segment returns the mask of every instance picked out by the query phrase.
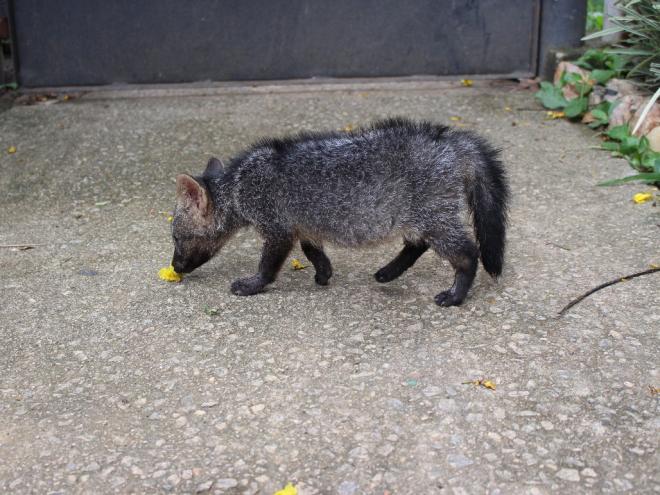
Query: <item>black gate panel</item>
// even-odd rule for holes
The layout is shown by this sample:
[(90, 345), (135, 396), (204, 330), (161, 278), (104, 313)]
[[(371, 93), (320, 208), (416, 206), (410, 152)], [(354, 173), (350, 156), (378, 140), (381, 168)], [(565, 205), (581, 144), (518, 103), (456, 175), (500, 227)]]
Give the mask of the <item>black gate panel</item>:
[(13, 0), (13, 20), (16, 37), (19, 82), (26, 86), (88, 85), (119, 83), (166, 83), (208, 80), (252, 80), (321, 77), (356, 77), (479, 74), (532, 76), (536, 70), (540, 0), (61, 0)]

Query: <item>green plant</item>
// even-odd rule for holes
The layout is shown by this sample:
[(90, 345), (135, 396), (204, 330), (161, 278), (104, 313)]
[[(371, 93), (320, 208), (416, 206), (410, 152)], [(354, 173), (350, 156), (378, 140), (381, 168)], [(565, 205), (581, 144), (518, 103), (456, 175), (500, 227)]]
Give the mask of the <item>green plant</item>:
[[(643, 111), (634, 128), (633, 135), (641, 125), (657, 100), (660, 99), (660, 87), (659, 87), (649, 101), (643, 110)], [(651, 64), (651, 71), (655, 72), (660, 78), (660, 64), (655, 64)]]
[[(581, 117), (588, 109), (588, 95), (591, 91), (593, 87), (591, 81), (585, 80), (580, 74), (563, 72), (557, 86), (547, 82), (540, 82), (540, 89), (535, 95), (547, 109), (563, 109), (565, 116), (571, 119)], [(565, 85), (571, 85), (578, 92), (578, 96), (570, 100), (566, 99), (563, 94), (562, 89)]]
[(618, 55), (624, 59), (628, 78), (634, 78), (643, 84), (655, 88), (660, 86), (660, 73), (657, 69), (657, 65), (660, 64), (660, 3), (656, 0), (619, 0), (618, 5), (622, 12), (621, 16), (611, 18), (613, 27), (598, 31), (582, 39), (586, 40), (621, 32), (625, 33), (625, 38), (612, 49), (607, 50), (608, 53)]
[(540, 84), (540, 89), (535, 95), (536, 98), (540, 100), (541, 104), (546, 108), (553, 110), (563, 108), (569, 103), (564, 97), (561, 89), (562, 88), (551, 83), (543, 80)]
[(600, 84), (605, 85), (610, 78), (621, 76), (626, 62), (624, 58), (618, 55), (607, 52), (603, 50), (589, 49), (574, 63), (584, 69), (591, 71), (590, 78)]
[(611, 151), (614, 156), (618, 156), (626, 158), (632, 167), (640, 173), (620, 179), (611, 180), (598, 184), (602, 186), (611, 186), (633, 181), (639, 181), (651, 184), (655, 184), (660, 183), (660, 153), (653, 151), (650, 147), (647, 138), (643, 136), (640, 137), (631, 135), (628, 125), (624, 124), (611, 129), (605, 134), (610, 140), (603, 143), (602, 148), (606, 150)]
[(612, 102), (607, 101), (603, 101), (591, 110), (591, 115), (594, 119), (592, 122), (588, 123), (588, 126), (593, 129), (603, 126), (608, 125), (612, 112), (619, 102), (618, 101)]
[(18, 88), (18, 84), (14, 82), (10, 83), (0, 84), (0, 90), (5, 89), (15, 90)]
[(586, 32), (592, 32), (603, 29), (603, 20), (604, 0), (588, 0)]

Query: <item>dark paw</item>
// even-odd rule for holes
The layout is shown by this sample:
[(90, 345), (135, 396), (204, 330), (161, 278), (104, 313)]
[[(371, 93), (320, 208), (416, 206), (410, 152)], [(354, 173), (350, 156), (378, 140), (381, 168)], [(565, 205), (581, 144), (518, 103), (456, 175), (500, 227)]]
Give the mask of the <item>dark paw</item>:
[(231, 284), (231, 292), (236, 295), (241, 296), (247, 296), (251, 295), (256, 294), (263, 291), (266, 285), (260, 276), (256, 275), (250, 277), (239, 279), (235, 281)]
[(374, 276), (377, 281), (381, 283), (386, 283), (391, 281), (397, 278), (401, 273), (395, 270), (390, 269), (386, 266), (377, 271)]
[(434, 300), (438, 305), (444, 307), (455, 306), (462, 305), (463, 299), (458, 298), (455, 294), (448, 290), (449, 291), (444, 291), (435, 296)]
[(314, 278), (317, 285), (324, 286), (328, 285), (329, 277), (328, 275), (316, 273)]

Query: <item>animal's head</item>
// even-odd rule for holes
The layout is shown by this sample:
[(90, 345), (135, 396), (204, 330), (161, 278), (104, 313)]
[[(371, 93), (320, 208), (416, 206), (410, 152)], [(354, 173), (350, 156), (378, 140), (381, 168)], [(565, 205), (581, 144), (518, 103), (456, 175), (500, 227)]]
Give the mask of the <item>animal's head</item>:
[(178, 175), (176, 179), (176, 201), (172, 225), (172, 234), (174, 245), (174, 252), (172, 263), (175, 271), (179, 273), (189, 273), (212, 258), (220, 249), (229, 238), (233, 232), (223, 221), (223, 210), (225, 206), (218, 194), (212, 195), (209, 189), (209, 185), (212, 181), (220, 179), (224, 173), (222, 162), (215, 158), (211, 158), (202, 176), (194, 177), (184, 174)]

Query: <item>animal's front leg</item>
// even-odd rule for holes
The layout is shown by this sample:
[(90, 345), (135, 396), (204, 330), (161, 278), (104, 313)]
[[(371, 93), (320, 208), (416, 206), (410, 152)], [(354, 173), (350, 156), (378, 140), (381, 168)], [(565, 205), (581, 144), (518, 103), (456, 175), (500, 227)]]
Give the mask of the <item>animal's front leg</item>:
[(236, 295), (245, 296), (256, 294), (263, 291), (267, 285), (273, 282), (292, 248), (293, 244), (293, 240), (291, 236), (287, 235), (273, 235), (266, 238), (263, 247), (258, 273), (252, 276), (236, 280), (231, 284), (231, 292)]
[(301, 247), (305, 255), (313, 264), (316, 272), (315, 277), (316, 284), (324, 286), (328, 284), (328, 280), (332, 275), (332, 264), (320, 245), (316, 245), (308, 241), (301, 241)]

